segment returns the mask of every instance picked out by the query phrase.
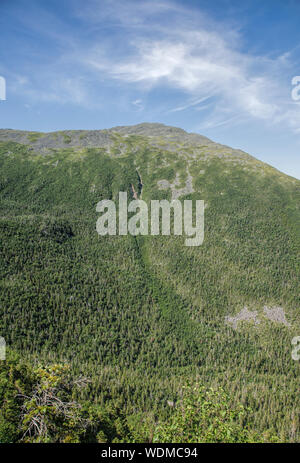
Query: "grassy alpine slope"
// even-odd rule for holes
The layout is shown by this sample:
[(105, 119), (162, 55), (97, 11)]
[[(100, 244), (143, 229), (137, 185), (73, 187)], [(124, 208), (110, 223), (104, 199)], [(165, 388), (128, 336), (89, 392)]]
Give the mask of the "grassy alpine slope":
[[(238, 404), (252, 408), (240, 423), (258, 433), (267, 441), (270, 433), (282, 441), (299, 441), (299, 363), (291, 359), (291, 339), (300, 333), (299, 306), (299, 181), (286, 175), (240, 151), (219, 145), (203, 137), (159, 124), (142, 124), (101, 131), (70, 131), (47, 134), (0, 130), (1, 250), (0, 333), (12, 348), (31, 361), (69, 363), (74, 377), (84, 372), (91, 380), (86, 390), (77, 393), (78, 399), (101, 406), (110, 404), (121, 409), (131, 433), (138, 429), (133, 440), (150, 440), (158, 421), (169, 421), (177, 411), (183, 384), (197, 382), (209, 387), (224, 387), (233, 410)], [(96, 233), (96, 204), (102, 199), (118, 199), (119, 190), (132, 195), (131, 184), (143, 200), (180, 198), (205, 200), (205, 239), (201, 247), (185, 247), (182, 237), (121, 236), (101, 237)], [(229, 323), (226, 317), (237, 317), (245, 306), (256, 319)]]

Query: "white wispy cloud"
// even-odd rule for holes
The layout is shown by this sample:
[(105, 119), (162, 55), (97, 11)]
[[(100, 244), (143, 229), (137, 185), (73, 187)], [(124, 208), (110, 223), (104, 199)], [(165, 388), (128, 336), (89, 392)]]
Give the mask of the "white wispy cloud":
[(80, 22), (81, 34), (69, 26), (65, 27), (63, 20), (47, 13), (40, 12), (38, 25), (24, 14), (24, 27), (37, 28), (39, 34), (44, 33), (56, 52), (48, 61), (41, 64), (32, 60), (32, 71), (35, 77), (22, 72), (23, 80), (11, 78), (11, 89), (37, 101), (53, 101), (59, 103), (72, 103), (86, 107), (96, 105), (94, 94), (105, 95), (105, 85), (117, 86), (118, 92), (128, 92), (128, 102), (139, 111), (143, 111), (147, 105), (142, 103), (143, 95), (157, 88), (168, 88), (177, 90), (181, 101), (174, 107), (167, 101), (163, 113), (202, 109), (200, 125), (210, 127), (219, 126), (229, 121), (233, 124), (250, 119), (262, 121), (269, 126), (279, 124), (295, 131), (299, 130), (300, 124), (299, 106), (285, 103), (291, 100), (291, 76), (297, 72), (293, 66), (293, 50), (275, 58), (249, 53), (243, 45), (243, 30), (234, 24), (214, 21), (198, 9), (193, 10), (168, 0), (155, 1), (145, 0), (92, 0), (84, 4), (74, 0), (74, 9), (70, 14)]
[[(206, 15), (165, 2), (158, 4), (163, 12), (167, 12), (167, 17), (164, 22), (162, 17), (158, 25), (154, 24), (150, 34), (146, 20), (151, 10), (149, 2), (145, 2), (147, 14), (143, 14), (141, 6), (144, 2), (139, 2), (140, 8), (133, 15), (131, 20), (130, 7), (123, 18), (119, 11), (116, 19), (123, 25), (123, 33), (128, 40), (128, 56), (106, 56), (101, 48), (95, 47), (85, 61), (90, 67), (105, 73), (117, 81), (137, 85), (146, 90), (160, 86), (168, 86), (183, 91), (188, 101), (170, 111), (179, 111), (198, 104), (193, 102), (187, 102), (192, 98), (201, 101), (213, 95), (218, 114), (231, 112), (230, 120), (235, 120), (235, 114), (264, 121), (268, 124), (284, 123), (292, 129), (297, 129), (300, 125), (300, 116), (298, 108), (283, 108), (283, 103), (290, 98), (289, 83), (281, 77), (294, 71), (290, 52), (276, 58), (253, 55), (239, 49), (239, 44), (243, 42), (242, 32), (233, 29), (231, 25), (213, 23)], [(157, 4), (151, 14), (158, 14)], [(131, 35), (133, 27), (136, 34), (133, 41)], [(135, 28), (142, 23), (145, 27), (141, 29)], [(209, 124), (213, 123), (213, 110)], [(216, 126), (221, 123), (216, 120)], [(132, 6), (132, 2), (126, 5)]]
[(138, 110), (140, 111), (143, 110), (144, 107), (141, 99), (137, 99), (133, 101), (132, 100), (132, 105), (134, 105), (137, 109)]
[(79, 77), (75, 76), (69, 76), (66, 74), (55, 73), (54, 75), (47, 73), (44, 75), (41, 73), (38, 78), (36, 76), (28, 75), (21, 75), (9, 72), (8, 71), (7, 76), (9, 83), (9, 90), (20, 97), (26, 98), (33, 104), (45, 102), (64, 104), (71, 104), (82, 106), (86, 106), (91, 105), (85, 81)]
[(183, 111), (190, 108), (195, 107), (199, 110), (208, 108), (211, 105), (202, 105), (199, 107), (200, 104), (210, 99), (212, 95), (211, 96), (207, 96), (195, 99), (194, 99), (191, 101), (189, 101), (185, 104), (181, 106), (176, 106), (176, 107), (169, 110), (169, 112), (176, 112)]

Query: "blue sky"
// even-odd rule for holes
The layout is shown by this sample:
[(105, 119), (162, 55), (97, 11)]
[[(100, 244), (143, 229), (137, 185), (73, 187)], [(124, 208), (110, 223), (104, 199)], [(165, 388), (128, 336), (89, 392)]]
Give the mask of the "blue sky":
[(186, 0), (182, 1), (164, 0), (0, 0), (0, 75), (6, 79), (6, 100), (0, 101), (0, 127), (7, 128), (48, 131), (68, 129), (99, 129), (145, 122), (159, 122), (184, 128), (185, 130), (202, 134), (216, 141), (245, 151), (295, 177), (300, 178), (300, 102), (292, 99), (292, 77), (300, 75), (300, 0)]

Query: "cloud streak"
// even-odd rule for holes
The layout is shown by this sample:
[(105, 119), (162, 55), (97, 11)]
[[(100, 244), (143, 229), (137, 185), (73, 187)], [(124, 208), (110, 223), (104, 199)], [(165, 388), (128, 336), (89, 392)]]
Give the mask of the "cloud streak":
[[(227, 114), (231, 112), (231, 119), (235, 119), (234, 114), (263, 121), (270, 125), (282, 123), (295, 130), (300, 126), (300, 113), (294, 108), (285, 109), (283, 104), (290, 96), (288, 82), (277, 77), (292, 72), (292, 62), (288, 53), (273, 59), (266, 56), (256, 56), (239, 50), (238, 45), (243, 42), (240, 32), (222, 24), (216, 24), (202, 14), (175, 6), (165, 3), (163, 13), (169, 15), (166, 21), (160, 20), (158, 28), (154, 24), (151, 35), (147, 27), (136, 32), (135, 40), (130, 40), (132, 29), (138, 24), (148, 24), (140, 9), (134, 13), (134, 20), (130, 21), (128, 11), (123, 21), (119, 13), (117, 20), (123, 24), (122, 35), (128, 39), (129, 47), (127, 56), (114, 56), (113, 52), (109, 58), (101, 51), (101, 57), (96, 46), (85, 62), (92, 68), (105, 73), (114, 80), (137, 86), (146, 91), (159, 87), (169, 87), (182, 91), (188, 100), (192, 98), (200, 101), (213, 94), (215, 105), (209, 117), (213, 118), (215, 112)], [(195, 106), (197, 104), (184, 102), (175, 111)], [(149, 2), (147, 2), (149, 15)]]
[[(293, 65), (293, 51), (274, 58), (248, 53), (243, 47), (243, 32), (231, 24), (214, 21), (199, 9), (193, 10), (169, 1), (92, 0), (84, 8), (81, 1), (72, 3), (71, 19), (77, 21), (81, 34), (74, 33), (74, 29), (52, 14), (39, 12), (38, 34), (49, 40), (56, 51), (47, 61), (39, 59), (39, 55), (34, 53), (30, 60), (30, 68), (38, 78), (22, 71), (23, 79), (11, 77), (11, 91), (27, 96), (33, 100), (65, 104), (70, 103), (87, 108), (96, 106), (101, 99), (105, 100), (106, 88), (114, 88), (128, 95), (128, 105), (141, 113), (147, 110), (147, 104), (140, 101), (151, 101), (151, 106), (156, 105), (151, 98), (143, 98), (154, 90), (175, 90), (179, 99), (173, 107), (169, 100), (161, 101), (159, 108), (163, 114), (201, 109), (201, 125), (209, 127), (220, 126), (226, 121), (236, 124), (239, 120), (260, 121), (270, 126), (279, 124), (296, 132), (300, 129), (300, 111), (297, 105), (289, 105), (291, 78), (295, 72)], [(33, 19), (19, 16), (24, 28), (29, 25), (33, 31)], [(208, 104), (200, 106), (206, 99)], [(117, 98), (111, 104), (118, 104)]]

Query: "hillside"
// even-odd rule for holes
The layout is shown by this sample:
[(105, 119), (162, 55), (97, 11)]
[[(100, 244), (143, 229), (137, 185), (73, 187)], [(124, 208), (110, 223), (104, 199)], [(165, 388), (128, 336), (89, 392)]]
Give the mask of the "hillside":
[[(0, 202), (1, 251), (0, 333), (14, 350), (30, 360), (69, 362), (74, 374), (84, 373), (93, 381), (81, 398), (97, 404), (115, 403), (126, 415), (130, 426), (144, 425), (146, 438), (155, 421), (169, 417), (173, 410), (168, 403), (178, 401), (182, 384), (197, 381), (208, 386), (221, 386), (231, 394), (232, 402), (251, 407), (248, 419), (249, 426), (262, 434), (272, 432), (282, 441), (299, 441), (299, 363), (291, 359), (291, 339), (300, 334), (299, 300), (300, 200), (300, 182), (259, 161), (248, 154), (216, 143), (204, 137), (160, 124), (141, 124), (136, 126), (93, 131), (68, 131), (48, 133), (0, 130)], [(102, 199), (117, 199), (119, 191), (142, 193), (142, 200), (161, 199), (202, 199), (205, 203), (205, 237), (202, 247), (185, 247), (181, 236), (99, 236), (96, 232), (96, 204)]]

